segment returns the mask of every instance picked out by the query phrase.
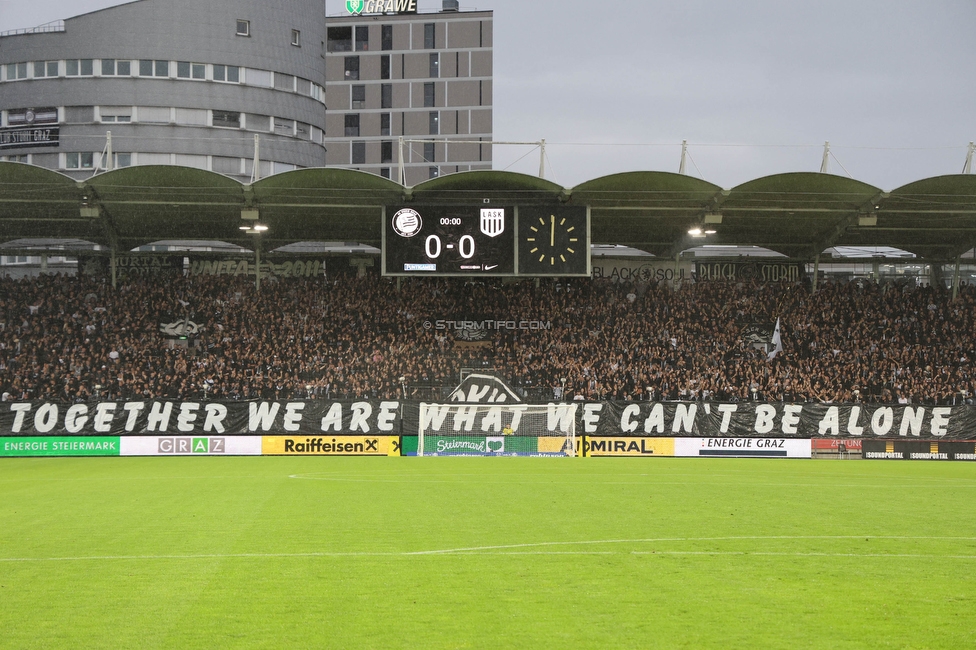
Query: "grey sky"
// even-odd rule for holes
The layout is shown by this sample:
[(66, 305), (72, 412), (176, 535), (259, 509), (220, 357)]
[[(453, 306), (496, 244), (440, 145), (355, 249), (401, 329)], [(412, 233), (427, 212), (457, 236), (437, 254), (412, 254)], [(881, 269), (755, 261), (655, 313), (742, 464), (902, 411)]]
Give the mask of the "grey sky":
[[(746, 0), (725, 3), (700, 0), (619, 0), (615, 2), (478, 0), (476, 5), (462, 0), (462, 9), (494, 9), (495, 42), (494, 133), (498, 141), (547, 141), (547, 177), (567, 187), (620, 170), (678, 170), (681, 140), (689, 141), (688, 172), (727, 188), (772, 173), (819, 170), (824, 140), (831, 142), (830, 170), (889, 190), (919, 178), (961, 172), (969, 141), (976, 140), (976, 38), (976, 4), (970, 0), (822, 0), (816, 3), (787, 0)], [(0, 31), (31, 26), (117, 4), (118, 0), (0, 0)], [(495, 146), (495, 168), (538, 174), (539, 156), (531, 147)], [(327, 0), (328, 14), (343, 12), (343, 0)], [(439, 9), (441, 0), (419, 0), (421, 9)]]

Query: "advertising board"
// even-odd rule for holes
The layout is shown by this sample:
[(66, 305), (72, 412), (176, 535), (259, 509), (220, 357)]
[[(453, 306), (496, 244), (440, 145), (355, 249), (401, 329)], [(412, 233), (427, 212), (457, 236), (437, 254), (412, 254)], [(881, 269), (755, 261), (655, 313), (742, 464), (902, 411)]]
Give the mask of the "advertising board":
[(863, 443), (863, 458), (870, 460), (953, 460), (976, 461), (976, 443), (969, 441), (931, 441), (875, 440), (865, 439)]
[(118, 456), (120, 452), (119, 437), (8, 437), (0, 439), (0, 457), (30, 457), (53, 456)]
[(124, 456), (223, 455), (235, 456), (252, 455), (261, 455), (262, 451), (261, 438), (256, 436), (192, 437), (178, 437), (130, 436), (120, 438), (120, 455)]
[(782, 458), (811, 458), (811, 439), (756, 438), (674, 438), (674, 456), (685, 457), (759, 457)]
[(585, 455), (592, 457), (637, 456), (675, 456), (675, 438), (619, 437), (597, 437), (587, 436), (584, 443)]
[(261, 454), (268, 455), (332, 456), (401, 456), (400, 438), (396, 436), (358, 436), (310, 437), (264, 436), (261, 440)]

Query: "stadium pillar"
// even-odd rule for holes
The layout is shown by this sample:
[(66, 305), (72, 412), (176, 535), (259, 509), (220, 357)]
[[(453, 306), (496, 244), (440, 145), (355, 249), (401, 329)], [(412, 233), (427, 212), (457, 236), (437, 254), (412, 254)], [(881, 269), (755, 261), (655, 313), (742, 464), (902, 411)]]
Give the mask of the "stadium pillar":
[(117, 289), (117, 266), (116, 251), (113, 245), (110, 254), (110, 265), (111, 281), (113, 290)]
[(406, 187), (404, 160), (404, 139), (401, 135), (398, 140), (398, 176), (399, 182), (402, 186)]
[(41, 265), (40, 270), (42, 274), (46, 274), (48, 266), (48, 255), (46, 252), (41, 254)]
[(261, 248), (262, 244), (260, 234), (254, 234), (254, 241), (255, 265), (255, 284), (256, 290), (260, 291), (261, 283)]
[(814, 262), (814, 275), (812, 283), (812, 293), (816, 293), (818, 289), (819, 273), (819, 269), (820, 255), (816, 254)]
[(952, 300), (955, 301), (958, 297), (960, 278), (960, 272), (961, 256), (957, 256), (955, 261), (954, 268), (952, 284), (953, 284)]

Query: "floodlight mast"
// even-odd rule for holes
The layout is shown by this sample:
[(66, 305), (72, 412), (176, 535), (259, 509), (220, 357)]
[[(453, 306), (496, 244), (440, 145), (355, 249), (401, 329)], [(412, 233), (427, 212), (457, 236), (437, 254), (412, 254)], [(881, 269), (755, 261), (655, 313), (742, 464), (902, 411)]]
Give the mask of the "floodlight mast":
[(974, 155), (974, 152), (976, 152), (976, 143), (970, 140), (969, 144), (966, 159), (962, 173), (967, 175), (972, 173), (972, 163)]

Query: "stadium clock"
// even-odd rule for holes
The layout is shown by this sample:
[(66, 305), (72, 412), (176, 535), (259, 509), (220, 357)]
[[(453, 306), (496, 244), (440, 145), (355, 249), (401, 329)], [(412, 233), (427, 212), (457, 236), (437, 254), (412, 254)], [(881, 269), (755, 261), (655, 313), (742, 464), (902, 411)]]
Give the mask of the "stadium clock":
[(513, 206), (486, 206), (395, 206), (386, 208), (382, 250), (384, 275), (515, 275), (515, 210)]
[(520, 275), (577, 275), (584, 276), (590, 274), (590, 251), (587, 207), (561, 206), (545, 207), (525, 206), (519, 208), (519, 263), (518, 270)]

